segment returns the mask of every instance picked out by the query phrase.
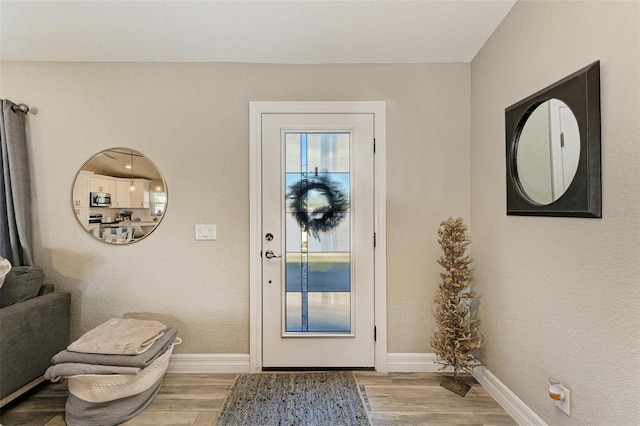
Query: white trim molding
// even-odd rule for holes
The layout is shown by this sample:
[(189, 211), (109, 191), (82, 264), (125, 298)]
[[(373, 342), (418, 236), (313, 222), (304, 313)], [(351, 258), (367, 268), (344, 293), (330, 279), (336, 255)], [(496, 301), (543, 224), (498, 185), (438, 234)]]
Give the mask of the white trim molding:
[(523, 402), (494, 375), (484, 366), (475, 367), (473, 375), (480, 384), (507, 412), (520, 426), (548, 426), (545, 422)]
[(432, 372), (453, 371), (449, 369), (443, 369), (443, 365), (437, 362), (438, 358), (434, 353), (389, 353), (387, 357), (388, 363), (388, 372)]
[(248, 354), (173, 354), (170, 359), (169, 365), (167, 371), (169, 373), (246, 373), (250, 372), (250, 358)]
[(364, 113), (374, 115), (374, 135), (376, 143), (375, 168), (375, 233), (376, 237), (375, 264), (375, 323), (377, 339), (375, 345), (375, 370), (381, 372), (387, 372), (387, 331), (386, 298), (386, 101), (283, 101), (279, 102), (261, 101), (249, 103), (250, 183), (250, 235), (249, 250), (250, 298), (249, 302), (250, 322), (249, 361), (251, 371), (260, 371), (262, 367), (262, 294), (261, 249), (262, 245), (261, 218), (262, 205), (261, 194), (262, 179), (261, 160), (262, 155), (261, 126), (262, 114), (313, 113), (329, 113), (333, 114)]

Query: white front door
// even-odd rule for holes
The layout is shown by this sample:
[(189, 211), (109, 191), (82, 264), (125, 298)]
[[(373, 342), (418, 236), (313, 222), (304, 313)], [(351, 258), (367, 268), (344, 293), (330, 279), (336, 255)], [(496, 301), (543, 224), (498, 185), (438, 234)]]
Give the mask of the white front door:
[(262, 221), (262, 366), (268, 368), (305, 367), (373, 367), (375, 362), (374, 321), (374, 229), (374, 115), (365, 113), (346, 114), (263, 114), (261, 119)]
[(560, 197), (567, 190), (575, 175), (578, 165), (580, 154), (580, 135), (578, 123), (571, 109), (563, 102), (557, 99), (550, 99), (549, 104), (550, 142), (553, 200)]

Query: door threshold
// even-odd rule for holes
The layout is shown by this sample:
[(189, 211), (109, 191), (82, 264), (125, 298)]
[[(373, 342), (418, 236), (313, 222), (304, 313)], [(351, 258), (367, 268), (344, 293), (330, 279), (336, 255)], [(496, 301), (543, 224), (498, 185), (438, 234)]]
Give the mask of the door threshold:
[(288, 372), (311, 371), (375, 371), (375, 367), (262, 367), (262, 372)]

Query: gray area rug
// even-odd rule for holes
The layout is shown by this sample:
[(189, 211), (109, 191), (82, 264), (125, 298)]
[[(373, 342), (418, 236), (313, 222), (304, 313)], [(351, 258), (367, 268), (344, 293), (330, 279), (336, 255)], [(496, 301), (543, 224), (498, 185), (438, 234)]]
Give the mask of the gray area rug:
[(273, 373), (243, 374), (238, 376), (228, 395), (215, 425), (221, 426), (234, 425), (342, 425), (371, 425), (361, 399), (353, 373), (346, 371), (329, 371), (325, 372)]

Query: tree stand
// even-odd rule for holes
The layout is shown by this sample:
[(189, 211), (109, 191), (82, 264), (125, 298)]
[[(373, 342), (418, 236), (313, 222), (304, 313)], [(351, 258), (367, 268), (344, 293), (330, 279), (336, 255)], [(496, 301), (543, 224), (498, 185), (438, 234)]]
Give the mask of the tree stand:
[(467, 394), (471, 387), (471, 386), (463, 382), (458, 380), (454, 377), (447, 376), (443, 380), (439, 385), (463, 397)]

